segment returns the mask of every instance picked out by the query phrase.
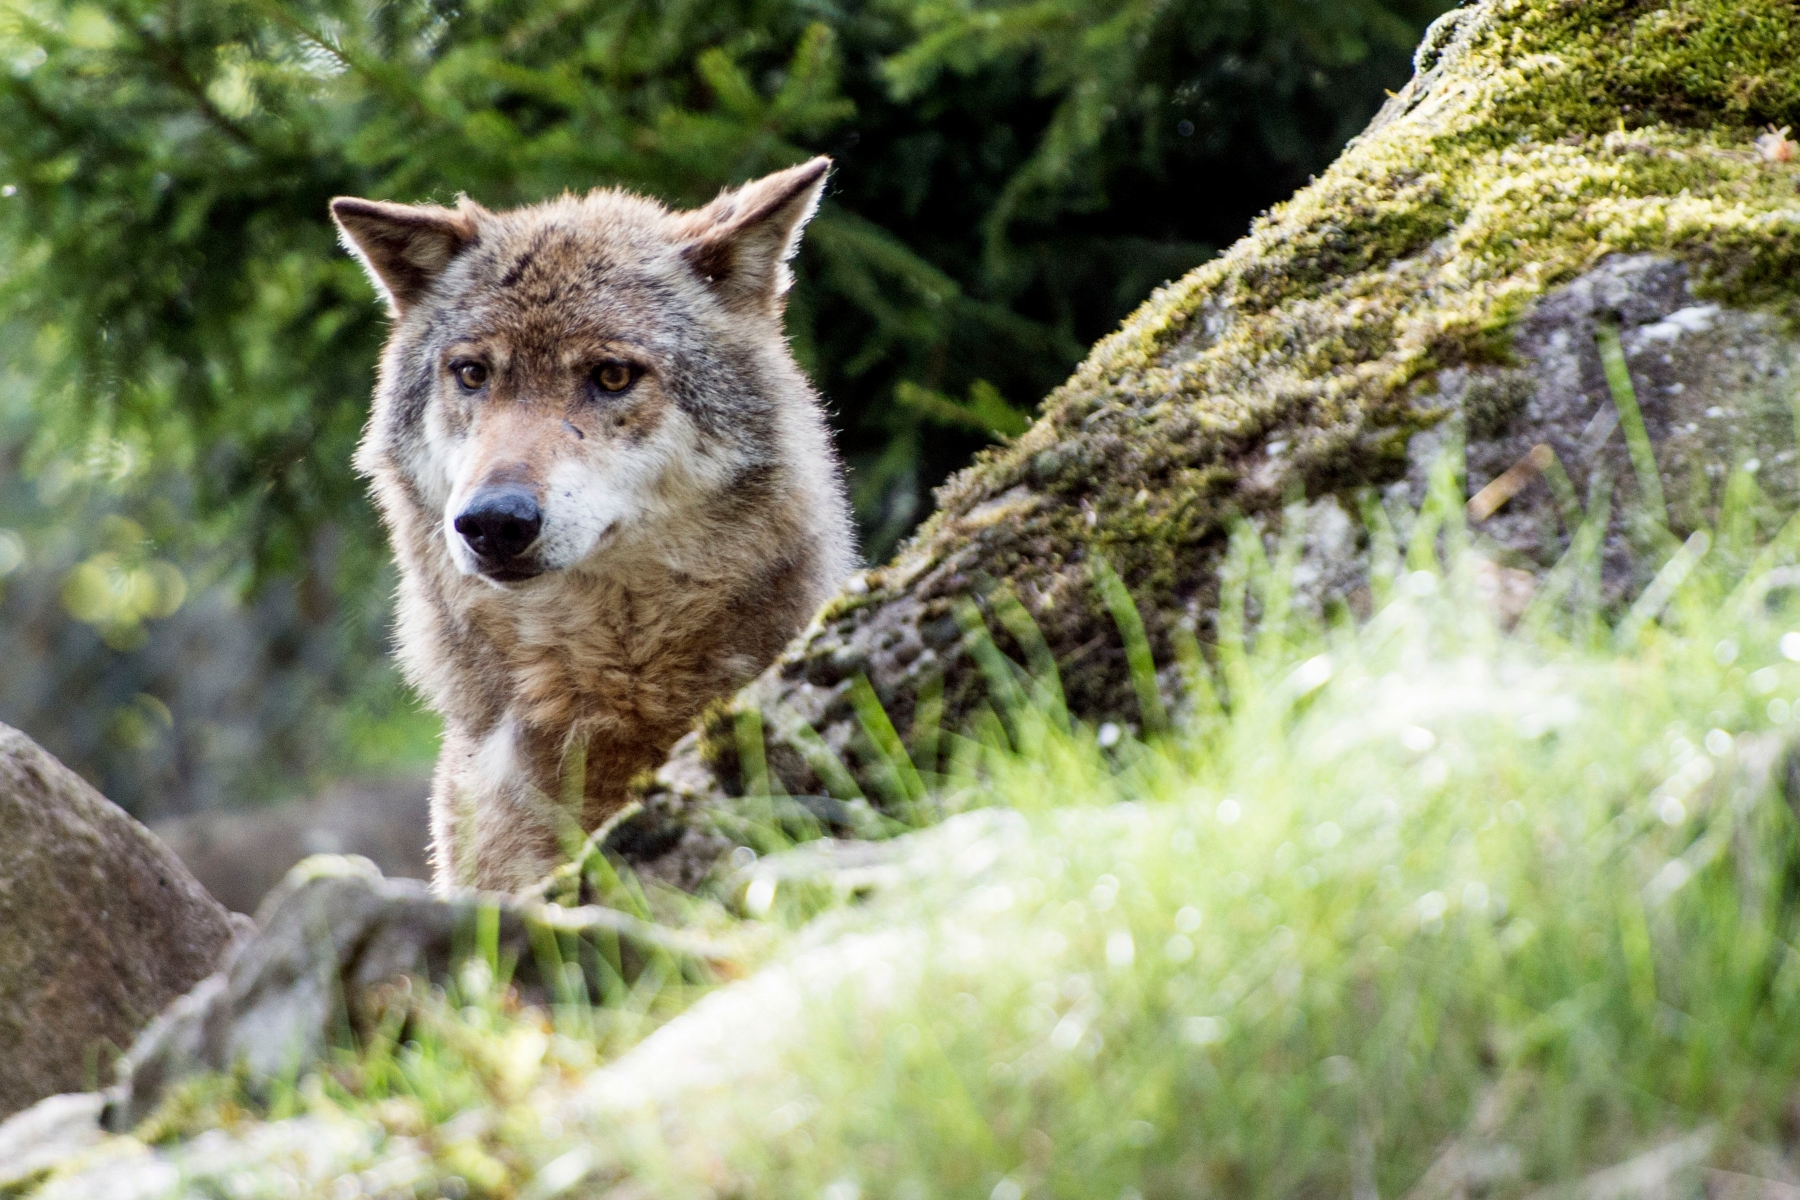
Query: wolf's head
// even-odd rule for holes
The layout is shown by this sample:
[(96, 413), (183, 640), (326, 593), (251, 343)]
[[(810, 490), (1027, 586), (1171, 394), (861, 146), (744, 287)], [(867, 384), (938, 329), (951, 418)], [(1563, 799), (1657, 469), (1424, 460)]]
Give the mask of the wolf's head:
[(656, 202), (619, 191), (600, 191), (497, 214), (463, 198), (455, 209), (339, 198), (331, 206), (345, 241), (388, 300), (394, 323), (358, 468), (375, 478), (387, 508), (402, 500), (436, 521), (456, 569), (503, 586), (587, 564), (612, 547), (649, 547), (679, 569), (703, 569), (711, 540), (774, 490), (807, 486), (794, 472), (796, 456), (823, 456), (798, 474), (836, 473), (814, 397), (788, 351), (780, 328), (790, 260), (822, 191), (830, 160), (820, 158), (739, 187), (694, 211), (672, 212)]

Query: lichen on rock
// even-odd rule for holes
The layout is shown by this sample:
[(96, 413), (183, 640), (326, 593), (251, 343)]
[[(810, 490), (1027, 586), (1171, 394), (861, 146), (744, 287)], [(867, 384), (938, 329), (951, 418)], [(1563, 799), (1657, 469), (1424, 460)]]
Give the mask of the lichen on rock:
[[(1122, 637), (1093, 584), (1092, 558), (1103, 557), (1131, 589), (1158, 664), (1169, 662), (1174, 629), (1213, 641), (1220, 561), (1235, 522), (1277, 523), (1286, 504), (1331, 498), (1350, 513), (1368, 488), (1419, 487), (1422, 431), (1450, 427), (1468, 448), (1468, 487), (1478, 489), (1544, 442), (1573, 478), (1620, 480), (1620, 511), (1642, 506), (1621, 432), (1593, 441), (1610, 403), (1594, 333), (1616, 325), (1632, 373), (1651, 377), (1642, 404), (1668, 496), (1666, 528), (1678, 534), (1716, 506), (1725, 469), (1754, 457), (1775, 494), (1792, 494), (1793, 431), (1786, 415), (1800, 232), (1800, 163), (1758, 145), (1765, 128), (1800, 113), (1800, 10), (1781, 0), (1487, 0), (1446, 15), (1425, 39), (1415, 76), (1333, 166), (1219, 258), (1157, 292), (1046, 401), (1039, 421), (1016, 441), (991, 451), (940, 490), (937, 512), (890, 563), (861, 574), (774, 666), (680, 744), (612, 845), (646, 869), (690, 886), (720, 845), (715, 819), (746, 786), (746, 763), (793, 796), (863, 789), (877, 802), (876, 755), (856, 714), (856, 680), (866, 678), (902, 738), (921, 714), (954, 728), (980, 703), (986, 686), (969, 655), (958, 604), (1008, 593), (1022, 601), (1056, 661), (1071, 711), (1088, 719), (1139, 717)], [(1570, 536), (1539, 480), (1506, 511), (1489, 540), (1530, 569), (1527, 530), (1553, 551)], [(1656, 564), (1640, 553), (1609, 576), (1622, 589)], [(988, 606), (988, 623), (1002, 648), (1027, 656)], [(1633, 549), (1623, 525), (1608, 535), (1608, 561)], [(754, 713), (760, 746), (744, 741), (745, 713)], [(821, 747), (845, 769), (821, 771)]]

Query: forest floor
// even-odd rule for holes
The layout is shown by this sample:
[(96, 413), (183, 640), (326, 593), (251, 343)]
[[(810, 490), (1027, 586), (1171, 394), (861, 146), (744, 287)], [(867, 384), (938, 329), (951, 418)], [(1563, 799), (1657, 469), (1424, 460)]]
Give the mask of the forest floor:
[[(1580, 533), (1522, 615), (1502, 621), (1485, 600), (1483, 562), (1447, 486), (1399, 539), (1385, 522), (1372, 531), (1372, 616), (1321, 618), (1294, 595), (1296, 536), (1275, 547), (1242, 533), (1233, 546), (1218, 644), (1186, 667), (1185, 702), (1166, 716), (1148, 687), (1139, 729), (1070, 724), (1054, 681), (990, 655), (995, 712), (983, 739), (920, 747), (893, 768), (915, 830), (881, 843), (782, 845), (774, 823), (715, 894), (695, 899), (619, 884), (630, 903), (728, 947), (734, 978), (698, 983), (652, 973), (606, 1000), (522, 1009), (500, 984), (507, 964), (475, 962), (449, 990), (396, 1003), (392, 1022), (326, 1068), (255, 1095), (230, 1078), (186, 1085), (137, 1134), (94, 1149), (86, 1169), (135, 1161), (150, 1195), (932, 1197), (1390, 1196), (1522, 1195), (1560, 1184), (1575, 1194), (1792, 1194), (1800, 1031), (1800, 845), (1790, 793), (1800, 674), (1800, 517), (1769, 539), (1751, 534), (1755, 485), (1740, 477), (1714, 530), (1682, 541), (1645, 529), (1667, 566), (1627, 610), (1602, 610), (1592, 540)], [(88, 1195), (75, 1165), (36, 1194)]]

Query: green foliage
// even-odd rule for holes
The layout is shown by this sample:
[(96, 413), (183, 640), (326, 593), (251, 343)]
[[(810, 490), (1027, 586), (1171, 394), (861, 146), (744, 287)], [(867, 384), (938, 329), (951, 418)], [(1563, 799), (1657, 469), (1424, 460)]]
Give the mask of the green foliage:
[[(128, 460), (127, 485), (172, 470), (188, 478), (194, 511), (248, 552), (262, 577), (304, 569), (316, 529), (334, 523), (371, 537), (347, 463), (364, 408), (380, 327), (367, 285), (333, 243), (324, 208), (332, 194), (443, 200), (460, 191), (499, 206), (608, 183), (686, 203), (821, 149), (840, 159), (833, 195), (811, 233), (790, 320), (794, 343), (840, 411), (870, 550), (881, 555), (919, 515), (918, 494), (1062, 378), (1086, 345), (1159, 281), (1183, 273), (1326, 159), (1404, 73), (1404, 56), (1437, 0), (1252, 5), (1216, 0), (1163, 4), (778, 0), (370, 2), (360, 0), (9, 0), (0, 13), (0, 173), (9, 349), (44, 427), (35, 458)], [(969, 394), (968, 414), (904, 399)], [(166, 540), (194, 530), (183, 511), (152, 533)], [(954, 435), (924, 439), (927, 423), (948, 423)]]
[[(0, 619), (23, 655), (0, 681), (0, 718), (25, 728), (119, 801), (145, 816), (296, 791), (338, 771), (412, 764), (433, 739), (382, 662), (387, 550), (349, 467), (384, 326), (369, 285), (334, 242), (324, 206), (333, 194), (448, 201), (460, 190), (496, 207), (611, 183), (684, 203), (821, 150), (837, 158), (831, 194), (804, 247), (788, 322), (794, 346), (833, 406), (869, 557), (879, 560), (923, 513), (927, 489), (992, 438), (1013, 436), (1088, 345), (1160, 281), (1180, 275), (1322, 165), (1406, 71), (1406, 48), (1442, 0), (1315, 1), (1276, 8), (1219, 0), (1142, 4), (775, 0), (218, 0), (0, 0), (0, 330)], [(189, 646), (231, 645), (212, 659)]]

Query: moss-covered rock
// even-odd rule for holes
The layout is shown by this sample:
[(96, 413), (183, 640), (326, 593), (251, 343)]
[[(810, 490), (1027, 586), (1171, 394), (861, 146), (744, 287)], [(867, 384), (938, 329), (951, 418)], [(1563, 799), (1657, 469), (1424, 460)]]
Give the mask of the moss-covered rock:
[[(1210, 642), (1222, 552), (1238, 519), (1272, 524), (1299, 497), (1351, 512), (1375, 489), (1403, 486), (1416, 501), (1432, 449), (1466, 438), (1471, 493), (1517, 464), (1515, 498), (1490, 521), (1495, 554), (1506, 566), (1539, 566), (1580, 516), (1549, 484), (1621, 481), (1606, 544), (1607, 580), (1616, 598), (1654, 571), (1676, 537), (1718, 503), (1727, 469), (1753, 459), (1778, 494), (1792, 491), (1793, 434), (1787, 411), (1800, 230), (1800, 147), (1770, 129), (1800, 118), (1800, 10), (1786, 0), (1486, 0), (1443, 17), (1419, 51), (1417, 75), (1320, 179), (1266, 216), (1229, 252), (1156, 294), (1047, 399), (1037, 424), (945, 485), (937, 513), (891, 563), (860, 575), (779, 662), (685, 740), (645, 792), (645, 812), (613, 833), (612, 848), (675, 881), (691, 885), (723, 844), (707, 815), (767, 777), (796, 797), (858, 788), (880, 802), (880, 770), (855, 702), (865, 677), (901, 736), (963, 722), (987, 691), (967, 648), (965, 599), (979, 601), (999, 644), (1023, 661), (1048, 649), (1077, 716), (1140, 718), (1119, 626), (1094, 586), (1093, 559), (1103, 555), (1134, 595), (1157, 663), (1168, 664), (1179, 628)], [(1642, 401), (1638, 419), (1613, 402), (1596, 341), (1615, 328)], [(1322, 590), (1356, 604), (1358, 531), (1349, 525)], [(1043, 635), (1042, 648), (1028, 630), (991, 601), (1016, 595)], [(1655, 449), (1660, 478), (1630, 452), (1639, 425)]]

